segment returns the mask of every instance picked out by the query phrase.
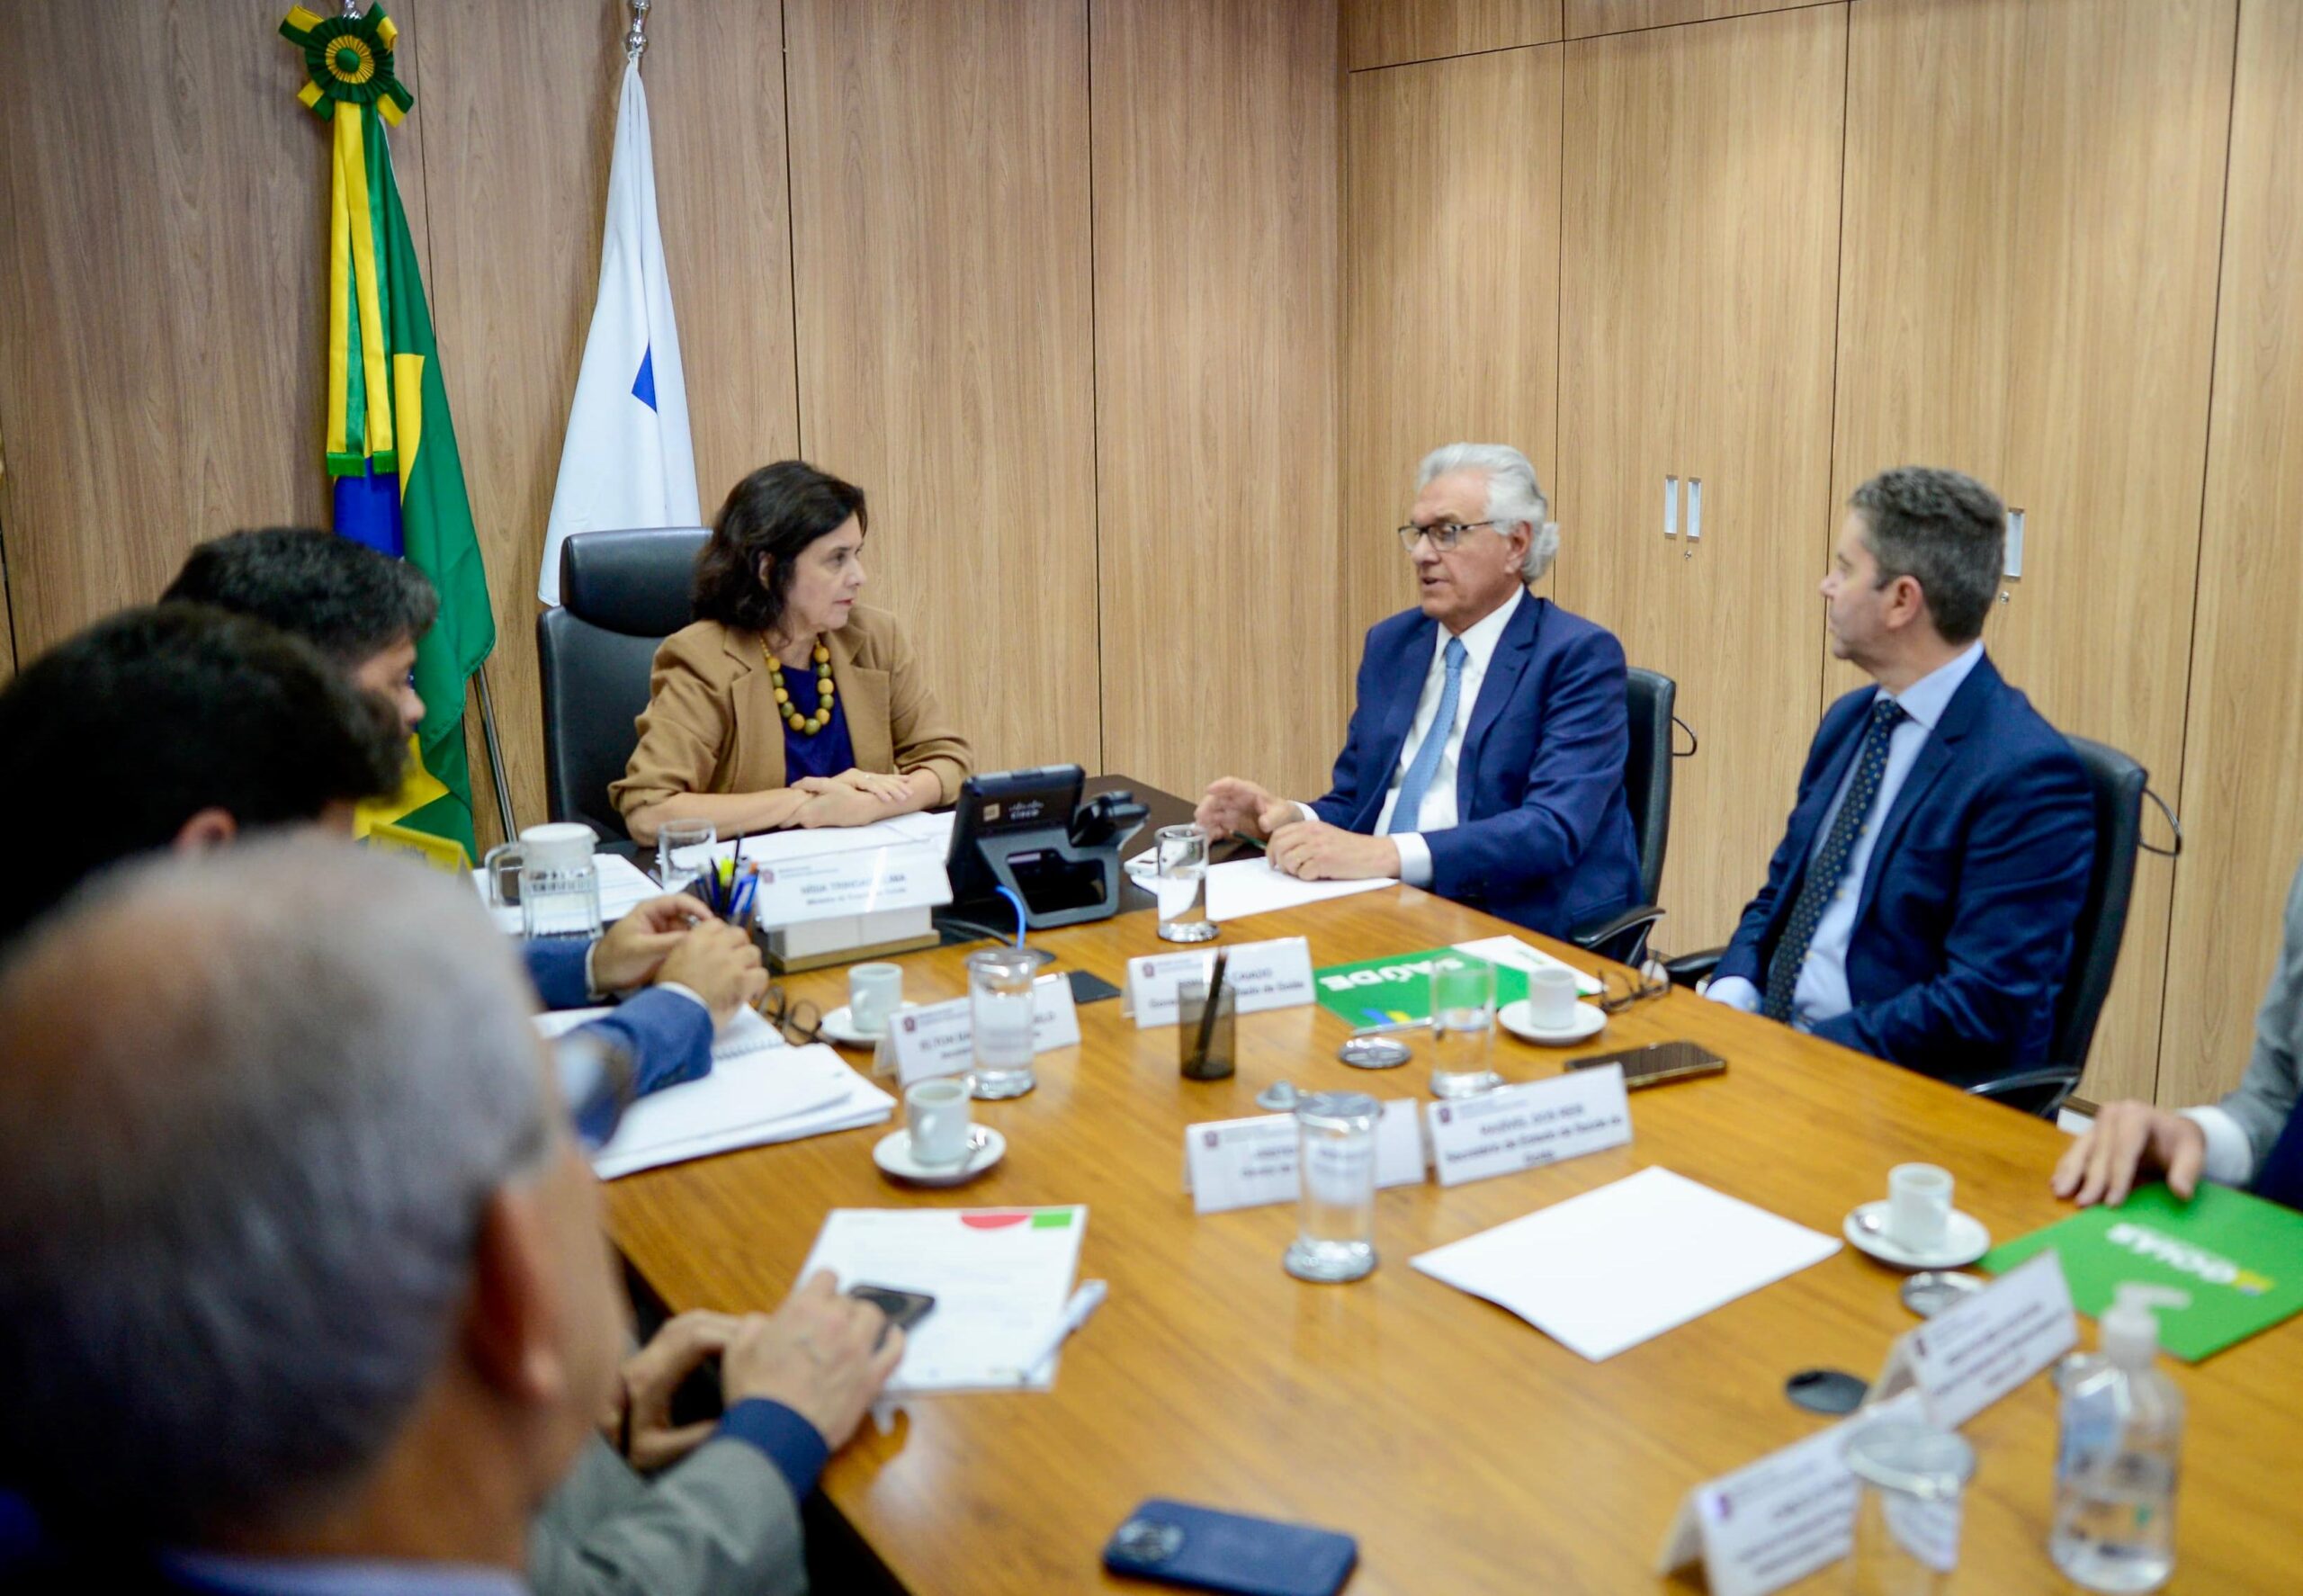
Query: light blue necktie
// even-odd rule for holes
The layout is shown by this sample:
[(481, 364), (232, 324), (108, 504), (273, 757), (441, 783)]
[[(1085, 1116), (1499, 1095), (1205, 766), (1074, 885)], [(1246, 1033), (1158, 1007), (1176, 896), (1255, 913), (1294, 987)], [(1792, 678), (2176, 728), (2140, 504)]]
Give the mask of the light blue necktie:
[(1389, 834), (1418, 832), (1420, 809), (1455, 723), (1467, 651), (1460, 638), (1449, 637), (1444, 653), (1446, 677), (1437, 713), (1407, 771), (1386, 829)]

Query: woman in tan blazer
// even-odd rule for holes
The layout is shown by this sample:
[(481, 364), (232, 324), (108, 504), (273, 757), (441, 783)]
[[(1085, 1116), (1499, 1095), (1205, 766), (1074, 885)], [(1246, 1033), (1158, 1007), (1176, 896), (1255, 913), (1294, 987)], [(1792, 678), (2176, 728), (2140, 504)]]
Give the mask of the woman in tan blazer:
[(971, 749), (945, 716), (893, 615), (856, 603), (866, 577), (859, 559), (869, 520), (862, 489), (795, 460), (757, 470), (731, 491), (696, 565), (693, 623), (665, 641), (654, 659), (650, 703), (637, 722), (639, 743), (611, 795), (636, 840), (650, 844), (666, 820), (709, 820), (722, 836), (781, 828), (858, 825), (953, 802), (971, 767)]

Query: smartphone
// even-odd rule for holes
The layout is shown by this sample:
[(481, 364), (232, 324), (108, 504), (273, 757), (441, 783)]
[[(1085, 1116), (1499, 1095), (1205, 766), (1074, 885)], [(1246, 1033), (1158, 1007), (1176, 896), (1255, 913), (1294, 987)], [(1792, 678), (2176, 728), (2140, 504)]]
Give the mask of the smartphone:
[[(714, 1354), (703, 1358), (676, 1389), (669, 1402), (669, 1419), (676, 1426), (716, 1420), (724, 1409), (720, 1357)], [(859, 1283), (846, 1294), (874, 1304), (886, 1314), (890, 1326), (909, 1331), (930, 1314), (937, 1300), (930, 1294)]]
[(1087, 971), (1075, 969), (1067, 973), (1076, 1007), (1118, 997), (1121, 992), (1121, 988)]
[(1567, 1061), (1569, 1069), (1578, 1070), (1621, 1064), (1627, 1090), (1668, 1082), (1725, 1072), (1726, 1061), (1691, 1041), (1673, 1040)]
[(1239, 1596), (1336, 1596), (1356, 1564), (1357, 1543), (1349, 1536), (1316, 1528), (1239, 1515), (1161, 1499), (1143, 1502), (1107, 1542), (1103, 1554), (1104, 1567), (1113, 1574)]
[(930, 1294), (867, 1284), (858, 1284), (848, 1288), (847, 1296), (876, 1305), (886, 1314), (891, 1326), (909, 1331), (932, 1312), (936, 1299)]

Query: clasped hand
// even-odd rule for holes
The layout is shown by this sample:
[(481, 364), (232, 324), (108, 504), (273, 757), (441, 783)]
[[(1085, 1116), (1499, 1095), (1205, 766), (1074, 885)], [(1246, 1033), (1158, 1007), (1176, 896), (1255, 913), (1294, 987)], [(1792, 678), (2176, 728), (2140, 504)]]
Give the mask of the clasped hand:
[(793, 790), (809, 795), (787, 823), (802, 828), (862, 825), (883, 817), (893, 807), (910, 798), (910, 785), (905, 777), (851, 768), (834, 777), (802, 777), (792, 784)]

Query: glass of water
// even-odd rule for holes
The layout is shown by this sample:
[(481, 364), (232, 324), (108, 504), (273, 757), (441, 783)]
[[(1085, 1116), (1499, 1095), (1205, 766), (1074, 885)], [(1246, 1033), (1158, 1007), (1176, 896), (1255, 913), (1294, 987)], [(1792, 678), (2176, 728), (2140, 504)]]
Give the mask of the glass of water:
[(1163, 827), (1156, 833), (1157, 871), (1153, 884), (1158, 901), (1158, 937), (1173, 942), (1196, 943), (1212, 939), (1219, 934), (1219, 927), (1207, 919), (1205, 910), (1205, 877), (1208, 865), (1209, 837), (1196, 823)]
[(1296, 1107), (1300, 1188), (1299, 1233), (1284, 1256), (1284, 1268), (1295, 1278), (1316, 1282), (1343, 1282), (1362, 1278), (1376, 1266), (1373, 1225), (1376, 1184), (1376, 1127), (1380, 1112), (1376, 1099), (1364, 1092), (1325, 1091), (1306, 1096)]
[(1846, 1447), (1846, 1463), (1860, 1487), (1849, 1588), (1859, 1596), (1943, 1596), (1958, 1564), (1963, 1493), (1976, 1466), (1974, 1448), (1958, 1433), (1920, 1422), (1881, 1421), (1859, 1430)]
[(1490, 963), (1469, 955), (1449, 952), (1434, 957), (1430, 977), (1430, 1018), (1435, 1060), (1429, 1088), (1436, 1098), (1455, 1099), (1486, 1092), (1501, 1083), (1492, 1066), (1495, 1018), (1495, 970)]
[(716, 841), (716, 829), (711, 821), (696, 820), (666, 820), (658, 832), (657, 879), (667, 893), (694, 890), (713, 862), (708, 851)]
[(979, 951), (967, 958), (973, 1054), (973, 1096), (982, 1100), (1019, 1097), (1034, 1089), (1034, 986), (1038, 971), (1048, 957), (1038, 949), (1005, 946)]

